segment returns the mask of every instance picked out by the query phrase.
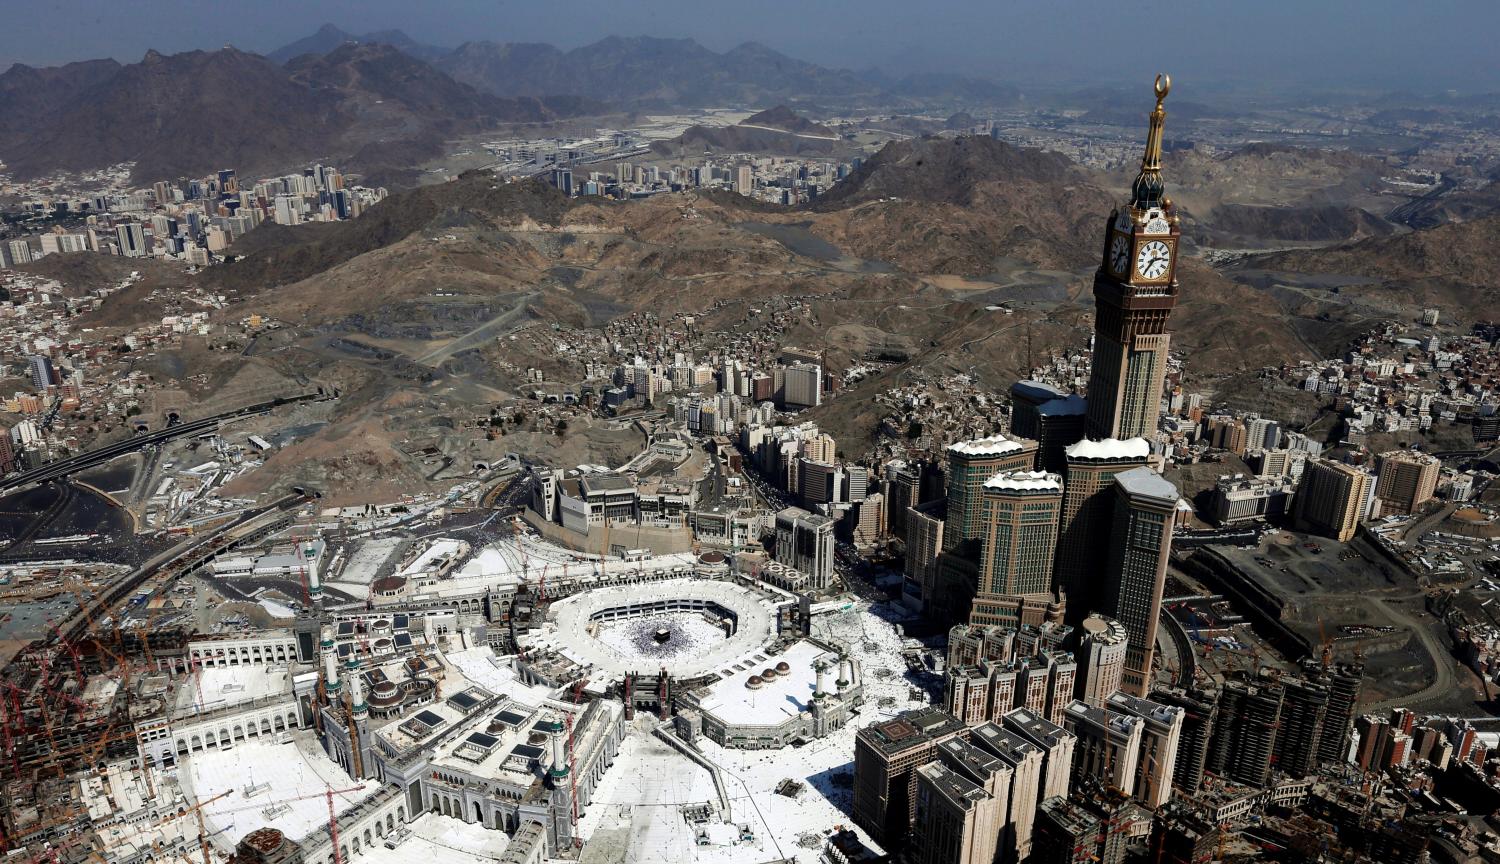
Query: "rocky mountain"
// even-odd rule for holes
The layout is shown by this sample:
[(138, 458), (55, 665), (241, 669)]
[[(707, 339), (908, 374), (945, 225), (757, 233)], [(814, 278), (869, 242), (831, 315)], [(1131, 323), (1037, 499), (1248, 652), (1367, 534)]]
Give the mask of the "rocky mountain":
[(650, 37), (611, 37), (566, 52), (547, 44), (476, 42), (464, 43), (436, 64), (457, 79), (483, 90), (506, 96), (579, 95), (619, 106), (757, 104), (825, 99), (852, 99), (877, 93), (879, 89), (849, 71), (833, 70), (789, 57), (757, 43), (746, 43), (720, 54), (690, 39), (665, 39)]
[[(285, 67), (232, 48), (167, 56), (152, 51), (139, 63), (111, 69), (105, 64), (76, 64), (56, 70), (10, 70), (11, 81), (40, 77), (57, 101), (27, 124), (5, 124), (9, 133), (0, 135), (0, 157), (15, 174), (25, 177), (59, 170), (80, 171), (133, 160), (138, 181), (200, 174), (230, 165), (247, 173), (286, 170), (311, 159), (329, 159), (368, 174), (404, 170), (439, 150), (444, 137), (505, 123), (534, 122), (558, 116), (548, 104), (535, 99), (504, 99), (475, 91), (405, 53), (383, 44), (343, 43), (325, 55), (305, 55)], [(579, 106), (567, 103), (565, 113)]]
[(1387, 236), (1397, 230), (1395, 225), (1361, 208), (1331, 204), (1282, 207), (1226, 203), (1216, 206), (1205, 218), (1193, 220), (1194, 240), (1197, 245), (1253, 245), (1271, 242), (1328, 243)]
[(432, 62), (448, 53), (449, 49), (419, 43), (400, 30), (388, 30), (374, 31), (358, 36), (326, 22), (314, 33), (268, 53), (266, 57), (273, 62), (283, 64), (308, 54), (321, 55), (328, 53), (347, 43), (369, 43), (390, 45), (411, 56), (427, 62)]
[(140, 62), (120, 67), (115, 73), (77, 91), (53, 112), (19, 130), (0, 156), (17, 175), (28, 176), (57, 170), (80, 171), (135, 160), (137, 179), (150, 180), (235, 166), (248, 170), (293, 165), (325, 149), (338, 136), (337, 99), (334, 94), (313, 92), (291, 80), (284, 70), (259, 56), (227, 48), (215, 52), (194, 51), (168, 56), (150, 50)]
[(112, 58), (71, 63), (56, 67), (37, 68), (16, 63), (0, 76), (0, 114), (13, 120), (0, 126), (0, 146), (4, 146), (29, 123), (51, 115), (82, 92), (110, 78), (119, 72), (121, 65)]

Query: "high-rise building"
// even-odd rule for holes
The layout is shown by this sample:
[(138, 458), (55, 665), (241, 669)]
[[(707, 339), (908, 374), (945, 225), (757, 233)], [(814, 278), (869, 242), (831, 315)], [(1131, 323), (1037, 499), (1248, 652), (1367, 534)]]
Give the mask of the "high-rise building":
[(892, 719), (875, 723), (860, 730), (856, 736), (853, 817), (858, 825), (883, 845), (891, 846), (909, 833), (916, 814), (917, 768), (935, 760), (938, 743), (962, 735), (967, 728), (955, 718), (935, 708), (923, 708), (905, 712)]
[(1329, 690), (1326, 684), (1313, 680), (1284, 676), (1281, 680), (1284, 695), (1281, 718), (1273, 751), (1278, 770), (1295, 778), (1314, 773), (1319, 763), (1318, 753), (1329, 699)]
[(1218, 692), (1210, 690), (1187, 690), (1171, 688), (1154, 690), (1151, 697), (1153, 702), (1183, 709), (1183, 721), (1173, 775), (1173, 785), (1188, 795), (1197, 795), (1201, 787), (1217, 717)]
[(993, 864), (1000, 830), (1000, 817), (997, 811), (998, 802), (975, 783), (937, 761), (916, 768), (916, 809), (907, 858), (913, 864)]
[(802, 500), (810, 506), (838, 501), (842, 477), (839, 467), (831, 462), (819, 461), (803, 457), (799, 462), (799, 492)]
[(121, 224), (116, 227), (116, 236), (121, 255), (125, 257), (145, 257), (149, 255), (149, 249), (147, 248), (143, 226), (135, 221)]
[(1373, 478), (1361, 469), (1342, 463), (1321, 459), (1309, 459), (1306, 465), (1294, 501), (1295, 522), (1299, 528), (1344, 542), (1352, 538), (1367, 512)]
[[(903, 589), (904, 594), (917, 596), (924, 608), (931, 600), (936, 589), (938, 556), (941, 552), (946, 523), (940, 514), (945, 508), (945, 503), (941, 500), (907, 508), (904, 512), (905, 544), (906, 553), (905, 568), (906, 581), (912, 587)], [(894, 535), (894, 526), (888, 526)]]
[(1339, 764), (1346, 760), (1351, 744), (1351, 732), (1357, 709), (1364, 676), (1364, 667), (1358, 664), (1338, 664), (1320, 672), (1327, 681), (1329, 697), (1318, 747), (1318, 760), (1323, 763)]
[(1409, 450), (1396, 450), (1380, 454), (1377, 458), (1377, 478), (1374, 495), (1381, 503), (1381, 514), (1411, 514), (1433, 497), (1442, 462), (1434, 456)]
[(1081, 440), (1066, 449), (1066, 471), (1055, 568), (1055, 587), (1068, 601), (1068, 621), (1075, 625), (1090, 613), (1109, 609), (1098, 575), (1107, 562), (1115, 497), (1111, 492), (1115, 477), (1122, 472), (1146, 465), (1150, 454), (1150, 444), (1142, 437), (1126, 440)]
[(822, 397), (823, 372), (821, 365), (814, 363), (797, 363), (780, 370), (783, 376), (782, 401), (786, 407), (793, 410), (820, 406)]
[(1042, 405), (1054, 400), (1067, 398), (1068, 393), (1051, 385), (1039, 381), (1023, 380), (1014, 383), (1010, 389), (1011, 401), (1011, 416), (1010, 431), (1012, 435), (1035, 440), (1040, 438), (1040, 415), (1039, 410)]
[(1080, 804), (1059, 795), (1042, 800), (1038, 808), (1033, 853), (1029, 860), (1034, 864), (1093, 864), (1097, 863), (1098, 841), (1101, 830), (1098, 817)]
[[(1000, 624), (1015, 627), (1025, 624), (1041, 625), (1056, 604), (1051, 588), (1058, 519), (1063, 497), (1062, 478), (1045, 472), (1020, 470), (995, 475), (984, 482), (980, 502), (981, 555), (976, 594), (969, 623), (984, 625)], [(944, 532), (953, 531), (951, 518)]]
[(1039, 451), (1038, 467), (1042, 470), (1062, 474), (1066, 473), (1066, 449), (1085, 438), (1087, 403), (1084, 398), (1076, 394), (1070, 395), (1044, 403), (1037, 408), (1037, 436)]
[(1075, 700), (1064, 710), (1064, 725), (1077, 741), (1071, 766), (1071, 784), (1080, 785), (1085, 778), (1092, 778), (1130, 794), (1135, 791), (1144, 725), (1140, 718)]
[(835, 549), (834, 520), (820, 514), (814, 514), (800, 508), (792, 507), (776, 513), (776, 560), (810, 576), (810, 586), (822, 588), (832, 583)]
[(1107, 706), (1110, 711), (1139, 718), (1143, 724), (1136, 776), (1133, 794), (1137, 800), (1154, 809), (1164, 804), (1171, 796), (1176, 763), (1184, 720), (1184, 711), (1180, 708), (1117, 692), (1110, 696)]
[(748, 165), (742, 165), (737, 167), (735, 175), (735, 191), (740, 194), (748, 196), (753, 193), (754, 185), (754, 181), (752, 167)]
[(970, 741), (976, 748), (992, 756), (1011, 769), (1011, 782), (1008, 799), (1008, 816), (999, 843), (1001, 862), (1013, 862), (1027, 858), (1032, 852), (1033, 830), (1042, 784), (1044, 757), (1043, 751), (1023, 737), (994, 723), (986, 723), (971, 729)]
[(1231, 678), (1223, 684), (1218, 703), (1218, 716), (1206, 766), (1210, 773), (1257, 787), (1264, 787), (1269, 777), (1275, 750), (1275, 740), (1281, 717), (1283, 694), (1281, 685), (1268, 681), (1252, 682)]
[(1036, 442), (994, 435), (994, 437), (956, 443), (947, 448), (947, 511), (944, 535), (945, 549), (952, 549), (967, 541), (977, 540), (983, 536), (982, 501), (985, 482), (999, 474), (1033, 469), (1036, 457)]
[(1106, 571), (1108, 612), (1124, 626), (1129, 637), (1122, 689), (1133, 695), (1145, 695), (1151, 686), (1156, 636), (1168, 557), (1179, 495), (1176, 487), (1151, 469), (1140, 467), (1115, 475), (1115, 503), (1109, 562)]
[(1159, 76), (1156, 83), (1156, 106), (1150, 117), (1145, 153), (1127, 206), (1112, 213), (1107, 223), (1103, 259), (1095, 277), (1096, 320), (1088, 396), (1088, 435), (1097, 438), (1155, 437), (1159, 417), (1170, 337), (1166, 327), (1178, 293), (1175, 266), (1180, 236), (1179, 217), (1166, 195), (1161, 170), (1165, 99), (1170, 87), (1170, 78)]
[(1050, 722), (1033, 711), (1023, 708), (1018, 708), (1002, 715), (1000, 722), (1004, 729), (1014, 733), (1040, 750), (1042, 754), (1041, 797), (1049, 797), (1053, 795), (1068, 795), (1071, 766), (1075, 759), (1076, 736), (1065, 727)]
[(1082, 635), (1078, 651), (1080, 670), (1077, 692), (1078, 698), (1091, 705), (1103, 706), (1109, 695), (1119, 690), (1122, 683), (1128, 635), (1123, 625), (1114, 619), (1091, 613), (1080, 625)]
[(29, 376), (33, 387), (38, 393), (45, 394), (49, 387), (57, 386), (60, 382), (54, 365), (50, 357), (40, 354), (28, 355)]

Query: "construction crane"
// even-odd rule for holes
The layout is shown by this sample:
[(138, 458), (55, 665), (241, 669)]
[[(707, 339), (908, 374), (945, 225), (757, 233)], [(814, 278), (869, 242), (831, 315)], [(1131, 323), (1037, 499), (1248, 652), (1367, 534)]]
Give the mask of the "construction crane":
[(191, 813), (195, 814), (199, 829), (198, 837), (203, 859), (203, 864), (212, 864), (209, 852), (206, 825), (202, 812), (203, 808), (231, 794), (234, 790), (230, 788), (210, 798), (199, 801), (192, 806), (184, 809), (155, 823), (154, 827), (158, 827)]
[(1332, 655), (1333, 641), (1326, 635), (1323, 618), (1319, 617), (1318, 622), (1321, 650), (1321, 666), (1326, 671), (1332, 666)]
[(47, 623), (57, 637), (59, 643), (69, 655), (72, 661), (79, 687), (82, 688), (87, 680), (81, 665), (78, 651), (75, 645), (63, 635), (57, 625), (52, 619), (48, 618)]
[[(578, 797), (576, 783), (577, 772), (574, 745), (574, 736), (573, 715), (571, 711), (564, 711), (564, 718), (566, 727), (570, 790), (572, 835), (575, 847), (581, 847), (582, 842), (577, 833), (578, 818)], [(582, 693), (589, 679), (585, 676), (574, 683), (572, 701), (575, 706), (581, 702)]]

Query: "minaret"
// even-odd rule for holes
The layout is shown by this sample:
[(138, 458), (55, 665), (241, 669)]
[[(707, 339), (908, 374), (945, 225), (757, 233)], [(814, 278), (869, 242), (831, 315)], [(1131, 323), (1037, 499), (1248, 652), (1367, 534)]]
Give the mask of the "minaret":
[(814, 667), (816, 674), (816, 682), (814, 694), (814, 699), (823, 699), (827, 694), (825, 684), (827, 665), (821, 658), (814, 663)]
[(320, 649), (323, 656), (324, 672), (324, 690), (330, 703), (337, 702), (341, 685), (339, 677), (333, 625), (325, 624), (322, 629), (322, 636)]
[(349, 681), (349, 695), (351, 716), (357, 720), (365, 719), (368, 715), (368, 708), (366, 701), (362, 676), (358, 671), (359, 663), (352, 655), (346, 664), (346, 670)]
[(545, 726), (545, 730), (548, 734), (551, 753), (551, 764), (548, 774), (549, 780), (555, 788), (560, 788), (568, 783), (569, 765), (567, 758), (567, 744), (564, 723), (554, 715)]
[(842, 696), (848, 688), (852, 682), (851, 659), (846, 655), (841, 655), (838, 662), (838, 677), (836, 681), (836, 686), (838, 695)]
[(1150, 115), (1147, 140), (1138, 175), (1132, 185), (1131, 200), (1110, 215), (1104, 236), (1102, 260), (1094, 281), (1096, 316), (1092, 365), (1087, 396), (1087, 434), (1096, 439), (1156, 438), (1170, 337), (1166, 327), (1178, 293), (1175, 267), (1180, 237), (1180, 218), (1166, 193), (1161, 171), (1165, 111), (1162, 105), (1171, 87), (1170, 76), (1158, 75), (1155, 84), (1156, 107)]

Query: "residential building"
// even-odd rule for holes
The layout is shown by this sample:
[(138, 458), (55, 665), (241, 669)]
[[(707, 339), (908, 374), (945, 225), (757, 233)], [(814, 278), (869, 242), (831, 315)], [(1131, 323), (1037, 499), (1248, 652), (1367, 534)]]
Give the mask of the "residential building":
[(955, 718), (936, 708), (922, 708), (905, 712), (894, 718), (867, 726), (856, 734), (853, 816), (856, 823), (880, 843), (891, 846), (909, 833), (916, 815), (917, 768), (935, 760), (937, 744), (964, 734), (966, 727)]
[(1377, 473), (1375, 496), (1380, 503), (1381, 514), (1409, 514), (1415, 512), (1434, 495), (1442, 461), (1431, 455), (1408, 450), (1396, 450), (1380, 454), (1376, 459)]
[(1122, 684), (1128, 636), (1123, 624), (1113, 619), (1097, 614), (1090, 614), (1080, 625), (1082, 635), (1078, 652), (1080, 666), (1078, 698), (1092, 706), (1102, 706), (1111, 694), (1119, 690)]
[(1294, 511), (1298, 528), (1343, 542), (1352, 538), (1368, 511), (1368, 503), (1373, 485), (1372, 476), (1357, 467), (1323, 459), (1310, 459), (1306, 466), (1297, 490)]

